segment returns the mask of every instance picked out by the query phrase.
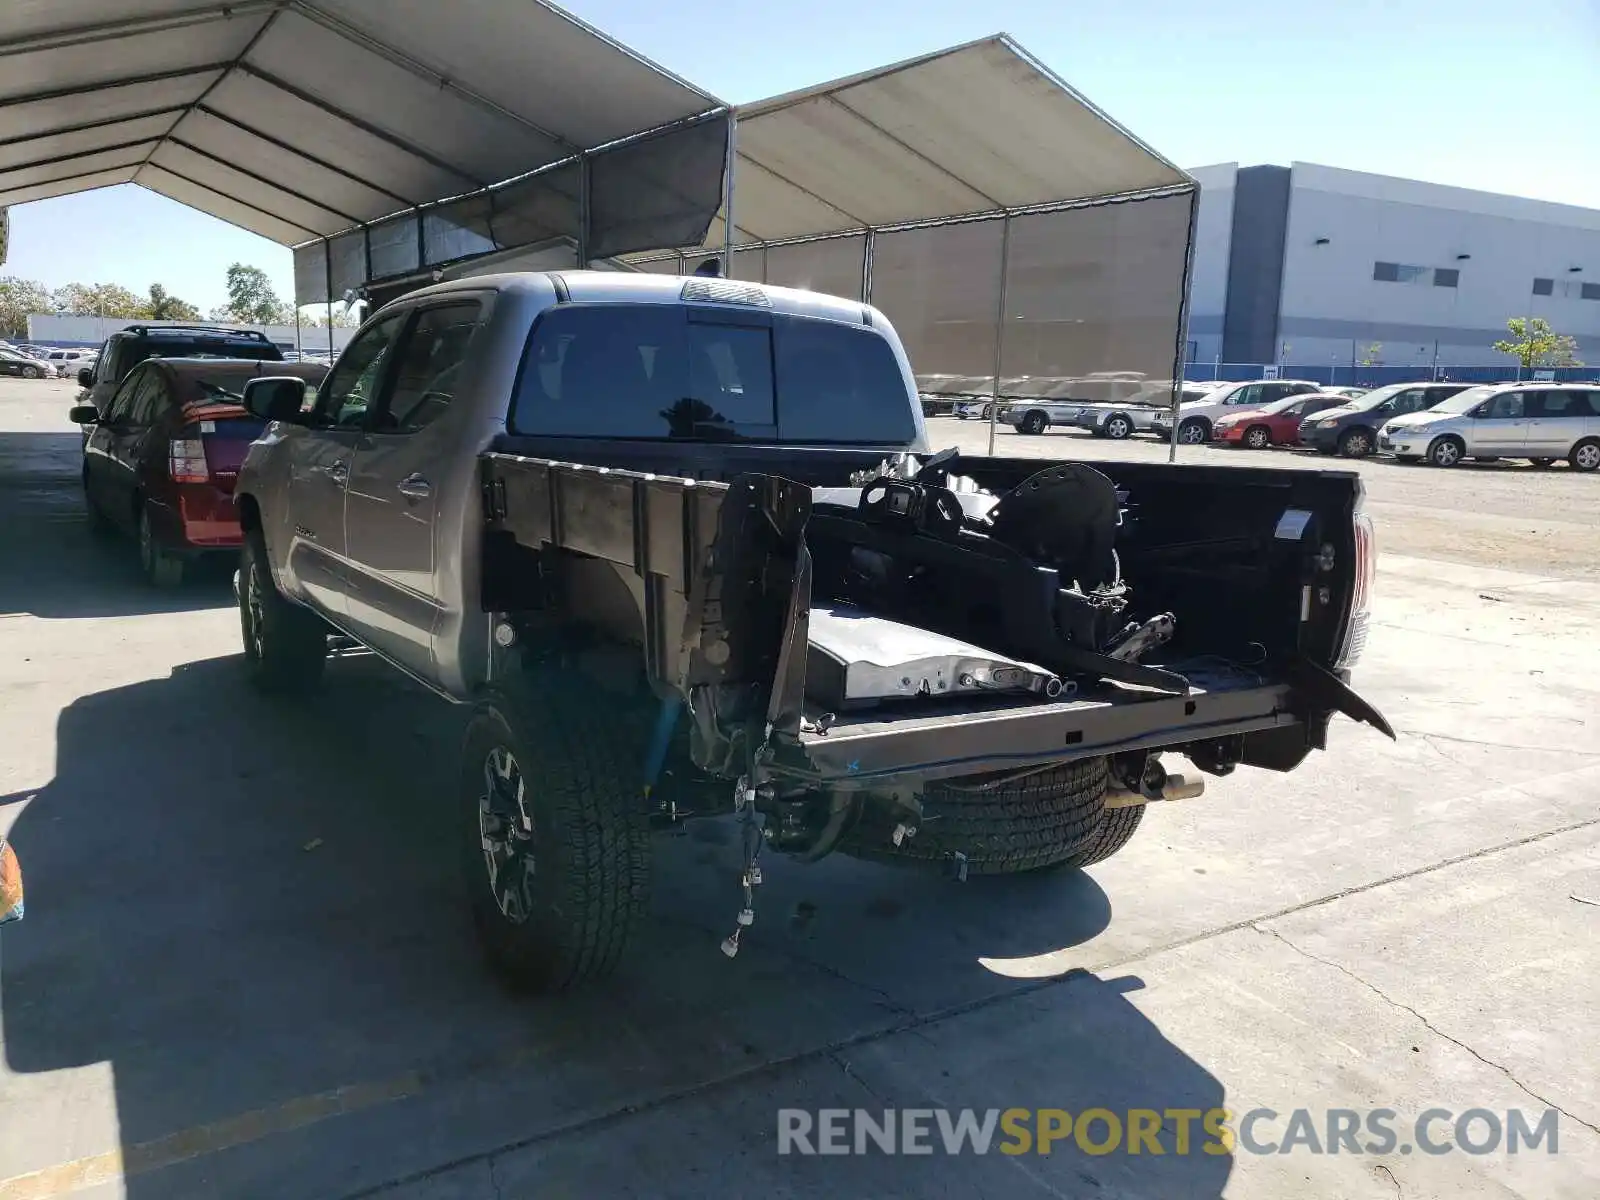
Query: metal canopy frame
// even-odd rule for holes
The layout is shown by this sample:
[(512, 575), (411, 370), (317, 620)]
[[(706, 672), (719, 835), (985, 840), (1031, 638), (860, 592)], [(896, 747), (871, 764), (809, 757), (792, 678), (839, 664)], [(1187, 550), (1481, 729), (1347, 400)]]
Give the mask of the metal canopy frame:
[[(858, 297), (875, 303), (874, 272), (881, 237), (908, 231), (980, 223), (998, 224), (997, 284), (991, 355), (971, 365), (970, 378), (987, 378), (994, 397), (1004, 393), (1013, 222), (1029, 217), (1183, 197), (1188, 201), (1181, 247), (1174, 231), (1169, 276), (1176, 283), (1172, 379), (1181, 379), (1199, 183), (1123, 128), (1005, 35), (998, 35), (814, 87), (738, 107), (734, 173), (741, 198), (735, 221), (731, 199), (701, 244), (627, 256), (629, 266), (689, 272), (697, 260), (719, 252), (731, 276), (739, 254), (760, 252), (761, 280), (777, 283), (768, 267), (771, 250), (845, 240), (862, 243)], [(994, 448), (996, 405), (990, 405), (990, 451)]]
[(53, 5), (5, 5), (0, 15), (0, 205), (130, 181), (174, 197), (286, 245), (324, 238), (569, 160), (619, 141), (727, 109), (719, 101), (545, 1), (455, 0), (398, 22), (382, 0), (98, 0), (73, 7), (94, 19), (64, 29)]

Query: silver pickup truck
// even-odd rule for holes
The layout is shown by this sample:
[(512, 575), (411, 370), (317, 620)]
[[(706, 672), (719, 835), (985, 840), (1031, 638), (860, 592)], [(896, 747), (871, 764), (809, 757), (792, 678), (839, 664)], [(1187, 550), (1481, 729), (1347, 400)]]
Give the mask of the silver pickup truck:
[(755, 919), (762, 849), (809, 861), (831, 852), (927, 864), (956, 876), (1086, 867), (1125, 845), (1150, 802), (1196, 795), (1201, 780), (1166, 773), (1160, 753), (1184, 754), (1202, 773), (1225, 774), (1240, 764), (1287, 772), (1324, 744), (1333, 712), (1389, 728), (1347, 685), (1364, 638), (1374, 550), (1352, 473), (1055, 462), (928, 453), (912, 371), (883, 314), (857, 302), (718, 279), (576, 272), (492, 276), (422, 288), (368, 319), (314, 396), (301, 378), (259, 378), (246, 385), (246, 407), (271, 423), (249, 451), (235, 491), (246, 538), (237, 585), (247, 673), (262, 690), (283, 693), (318, 681), (334, 633), (360, 642), (441, 696), (473, 707), (451, 798), (468, 900), (490, 962), (516, 982), (556, 991), (612, 968), (646, 906), (651, 834), (688, 819), (730, 817), (740, 825), (745, 856), (725, 953)]

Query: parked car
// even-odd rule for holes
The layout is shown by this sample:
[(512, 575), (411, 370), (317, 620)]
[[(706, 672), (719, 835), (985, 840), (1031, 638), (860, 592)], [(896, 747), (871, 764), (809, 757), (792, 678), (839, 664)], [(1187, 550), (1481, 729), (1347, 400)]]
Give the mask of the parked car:
[(1384, 424), (1379, 434), (1378, 447), (1404, 461), (1424, 459), (1434, 466), (1450, 467), (1467, 457), (1488, 460), (1505, 457), (1527, 459), (1544, 468), (1564, 458), (1574, 470), (1591, 472), (1600, 467), (1600, 386), (1541, 384), (1489, 385), (1463, 389), (1426, 411), (1396, 417)]
[(1346, 396), (1319, 392), (1279, 400), (1260, 408), (1221, 416), (1213, 424), (1213, 443), (1243, 446), (1252, 449), (1264, 449), (1270, 446), (1289, 446), (1298, 445), (1302, 421), (1311, 415), (1346, 403)]
[(1356, 386), (1330, 386), (1322, 389), (1324, 394), (1340, 395), (1348, 399), (1355, 399), (1364, 395), (1372, 389)]
[(14, 350), (0, 349), (0, 374), (30, 378), (54, 377), (54, 370), (46, 363)]
[(92, 369), (98, 358), (98, 349), (55, 349), (49, 351), (46, 360), (52, 367), (58, 377), (74, 377), (78, 371), (86, 367)]
[[(1315, 382), (1302, 380), (1259, 380), (1226, 384), (1207, 393), (1204, 397), (1181, 404), (1178, 415), (1177, 440), (1183, 444), (1200, 444), (1210, 440), (1214, 423), (1223, 416), (1248, 409), (1255, 409), (1291, 396), (1316, 393), (1322, 389)], [(1152, 424), (1152, 431), (1165, 440), (1172, 435), (1171, 415), (1163, 412)]]
[(954, 415), (961, 420), (977, 419), (987, 421), (990, 417), (990, 411), (993, 402), (987, 399), (956, 402), (954, 406)]
[(1082, 402), (1044, 399), (1035, 399), (1024, 401), (1013, 401), (1002, 406), (997, 419), (1012, 426), (1021, 434), (1040, 435), (1052, 426), (1075, 426), (1078, 416), (1085, 406)]
[(97, 532), (132, 534), (137, 540), (142, 572), (157, 587), (179, 585), (189, 563), (201, 555), (221, 551), (236, 553), (242, 534), (231, 494), (247, 448), (266, 424), (240, 407), (246, 381), (266, 372), (294, 376), (312, 388), (326, 375), (325, 367), (224, 359), (189, 360), (149, 359), (129, 372), (102, 410), (84, 403), (71, 408), (70, 418), (86, 427), (82, 475), (88, 519)]
[(281, 350), (258, 331), (205, 326), (159, 326), (131, 325), (111, 335), (101, 349), (93, 366), (78, 369), (77, 380), (88, 393), (84, 401), (102, 410), (108, 407), (112, 395), (134, 367), (150, 358), (226, 358), (282, 362)]
[(1375, 389), (1352, 401), (1317, 414), (1315, 419), (1303, 421), (1299, 434), (1301, 444), (1329, 454), (1336, 452), (1347, 457), (1364, 457), (1376, 450), (1378, 429), (1392, 418), (1429, 409), (1470, 386), (1466, 384), (1421, 382), (1395, 384)]
[[(1121, 441), (1135, 433), (1150, 433), (1157, 420), (1170, 414), (1171, 396), (1170, 385), (1163, 385), (1157, 389), (1148, 389), (1122, 404), (1094, 404), (1080, 407), (1075, 423), (1080, 428), (1089, 430), (1092, 435)], [(1180, 404), (1202, 400), (1216, 390), (1209, 386), (1184, 383), (1181, 389)]]
[[(246, 408), (276, 426), (248, 449), (236, 493), (245, 539), (238, 578), (244, 673), (263, 692), (291, 693), (318, 682), (336, 629), (449, 698), (473, 705), (446, 802), (475, 927), (491, 963), (520, 984), (559, 991), (611, 970), (649, 901), (650, 836), (691, 818), (734, 817), (744, 824), (723, 952), (734, 955), (758, 908), (757, 848), (811, 860), (836, 851), (968, 875), (1079, 867), (1112, 855), (1132, 838), (1147, 799), (1196, 794), (1159, 764), (1158, 752), (1186, 753), (1207, 773), (1243, 764), (1288, 771), (1325, 744), (1334, 711), (1390, 730), (1346, 682), (1364, 640), (1374, 552), (1357, 477), (1343, 473), (1197, 469), (1160, 463), (1076, 464), (926, 453), (927, 438), (906, 352), (883, 314), (859, 302), (713, 279), (575, 271), (494, 275), (428, 286), (389, 303), (361, 326), (308, 409), (301, 379), (259, 378), (245, 385)], [(1093, 698), (1068, 700), (1067, 681)]]

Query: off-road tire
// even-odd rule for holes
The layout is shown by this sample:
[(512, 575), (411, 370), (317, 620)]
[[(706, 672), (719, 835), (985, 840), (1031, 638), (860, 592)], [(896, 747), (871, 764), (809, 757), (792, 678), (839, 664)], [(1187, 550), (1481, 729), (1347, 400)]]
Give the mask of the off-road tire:
[(964, 854), (969, 875), (1015, 874), (1057, 866), (1074, 859), (1094, 835), (1100, 821), (1109, 778), (1105, 759), (1097, 757), (1063, 764), (987, 791), (979, 789), (983, 776), (931, 784), (923, 798), (924, 818), (915, 835), (893, 845), (894, 822), (871, 809), (841, 840), (841, 850), (858, 858), (880, 861), (947, 865), (956, 853)]
[(1138, 829), (1147, 806), (1141, 804), (1122, 808), (1103, 809), (1088, 841), (1062, 865), (1069, 868), (1080, 868), (1090, 866), (1108, 859), (1126, 845)]
[[(479, 942), (492, 969), (520, 991), (562, 992), (608, 975), (619, 963), (634, 931), (648, 910), (651, 855), (649, 822), (634, 756), (618, 751), (614, 714), (578, 695), (571, 685), (529, 677), (484, 696), (469, 722), (462, 748), (456, 809), (465, 887)], [(521, 807), (531, 826), (526, 853), (533, 870), (510, 879), (505, 887), (520, 883), (517, 907), (527, 906), (523, 920), (510, 918), (490, 881), (484, 815), (491, 803), (488, 767), (496, 749), (510, 754), (523, 783)]]
[[(247, 676), (254, 687), (268, 694), (298, 694), (313, 688), (323, 675), (327, 658), (327, 625), (312, 612), (288, 600), (279, 592), (273, 578), (262, 533), (258, 528), (247, 532), (241, 552), (238, 589), (241, 631)], [(252, 610), (252, 588), (258, 601)]]

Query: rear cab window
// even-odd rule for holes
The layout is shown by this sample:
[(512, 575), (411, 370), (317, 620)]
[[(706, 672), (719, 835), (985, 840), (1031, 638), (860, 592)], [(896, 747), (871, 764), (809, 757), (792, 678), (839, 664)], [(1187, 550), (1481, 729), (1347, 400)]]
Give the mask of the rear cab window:
[(542, 315), (531, 335), (511, 416), (512, 431), (521, 435), (655, 440), (823, 442), (829, 444), (900, 444), (916, 439), (915, 406), (890, 343), (870, 327), (739, 306), (664, 304), (585, 304), (559, 306)]

